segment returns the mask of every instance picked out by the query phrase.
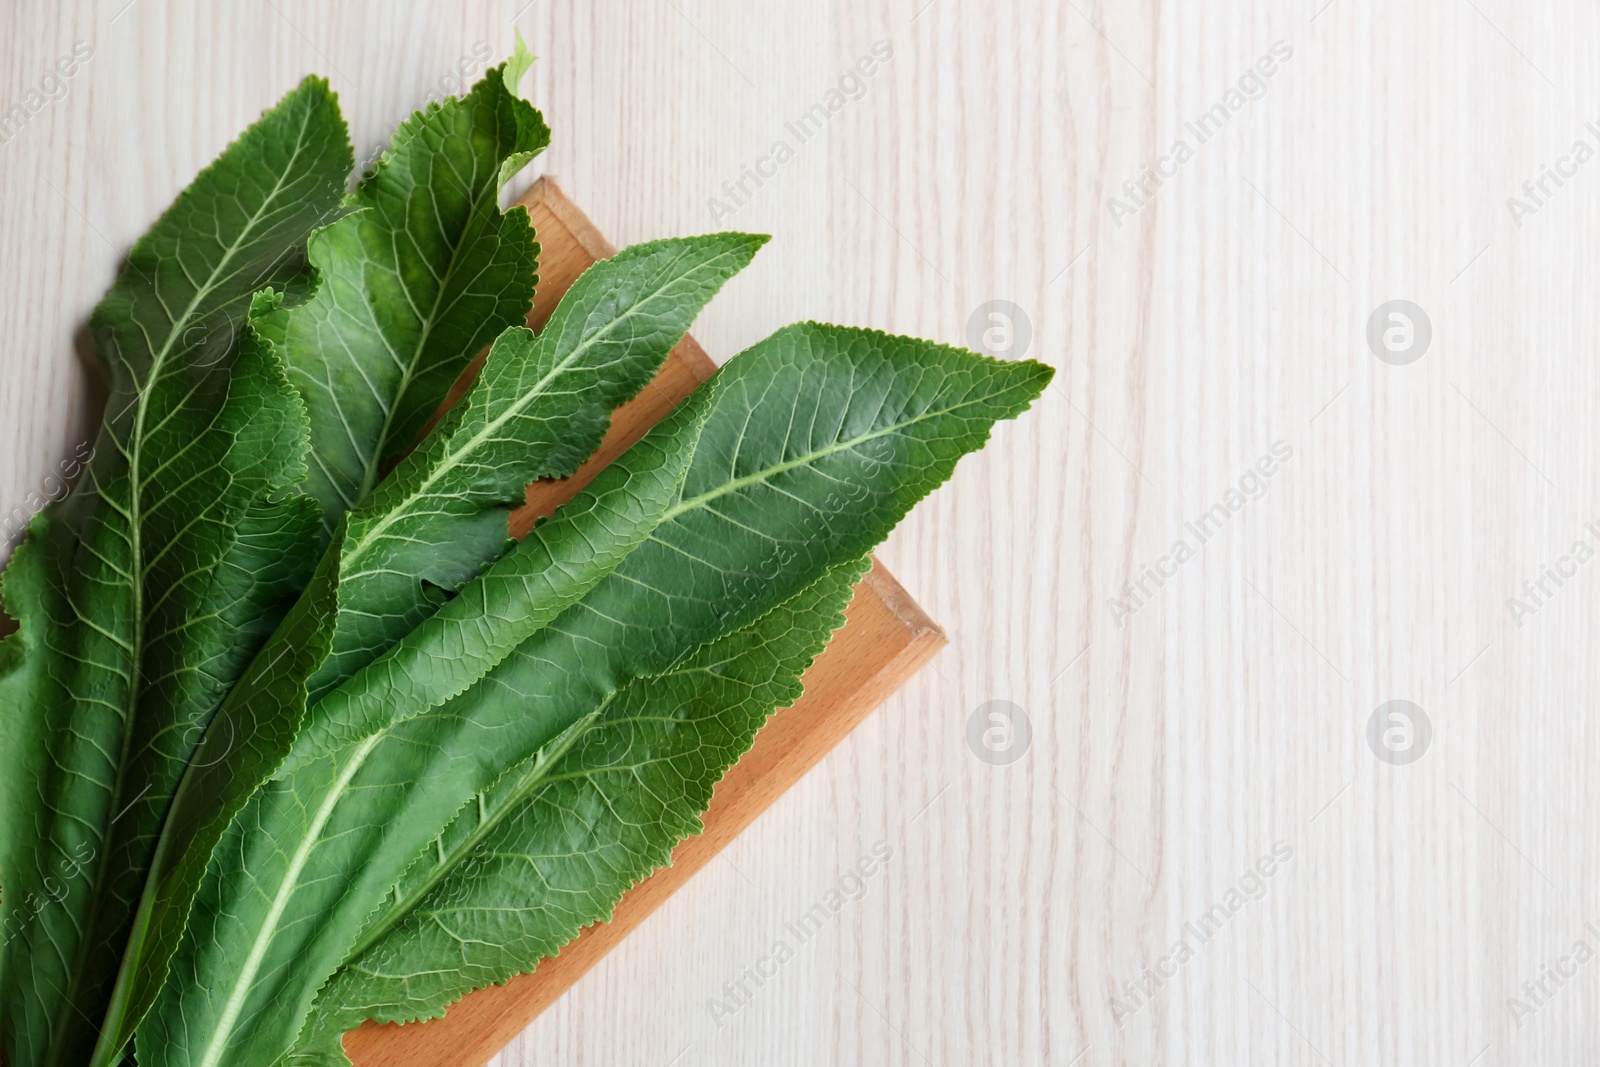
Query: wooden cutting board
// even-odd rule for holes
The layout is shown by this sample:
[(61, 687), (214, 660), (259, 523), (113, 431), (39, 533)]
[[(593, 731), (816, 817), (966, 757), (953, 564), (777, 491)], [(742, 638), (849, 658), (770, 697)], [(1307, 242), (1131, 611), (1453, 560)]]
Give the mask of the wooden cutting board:
[[(610, 921), (590, 926), (533, 974), (471, 994), (449, 1008), (444, 1018), (406, 1026), (367, 1024), (347, 1034), (343, 1043), (357, 1067), (481, 1067), (740, 833), (946, 643), (945, 635), (876, 559), (846, 612), (846, 623), (804, 676), (805, 693), (796, 704), (777, 713), (758, 734), (752, 748), (716, 787), (702, 834), (678, 845), (670, 863), (625, 894)], [(639, 397), (618, 410), (602, 448), (573, 478), (530, 486), (526, 505), (512, 516), (512, 534), (522, 537), (538, 518), (550, 514), (716, 371), (716, 365), (692, 337), (685, 336), (654, 381)], [(542, 248), (537, 300), (528, 322), (540, 329), (566, 291), (588, 265), (617, 251), (553, 182), (543, 178), (519, 201), (528, 207)], [(475, 366), (446, 403), (457, 400)]]

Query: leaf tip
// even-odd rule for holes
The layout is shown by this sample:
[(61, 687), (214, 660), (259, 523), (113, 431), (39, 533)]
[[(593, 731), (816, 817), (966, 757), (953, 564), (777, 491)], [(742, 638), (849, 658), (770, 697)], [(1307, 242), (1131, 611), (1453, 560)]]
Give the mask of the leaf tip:
[(504, 80), (506, 89), (513, 95), (517, 94), (520, 81), (538, 58), (529, 50), (519, 28), (515, 32), (516, 43), (513, 54), (504, 65)]

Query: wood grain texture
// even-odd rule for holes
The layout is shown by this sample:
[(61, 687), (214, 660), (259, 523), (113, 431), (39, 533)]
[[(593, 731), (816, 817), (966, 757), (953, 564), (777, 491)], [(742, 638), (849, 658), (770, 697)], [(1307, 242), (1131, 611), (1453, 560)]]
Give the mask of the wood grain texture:
[[(534, 172), (553, 174), (617, 244), (732, 227), (776, 236), (694, 326), (708, 352), (731, 355), (793, 319), (821, 318), (966, 343), (973, 311), (994, 298), (1020, 305), (1032, 325), (1029, 353), (1061, 368), (1047, 397), (913, 513), (878, 555), (949, 631), (951, 646), (527, 1029), (496, 1065), (1118, 1064), (1580, 1064), (1599, 1059), (1600, 959), (1531, 1000), (1524, 986), (1561, 961), (1600, 913), (1598, 565), (1547, 579), (1599, 512), (1600, 160), (1563, 164), (1600, 100), (1600, 10), (1579, 1), (1427, 0), (1381, 6), (1359, 0), (769, 0), (456, 0), (450, 3), (68, 1), (0, 6), (0, 109), (23, 100), (76, 38), (94, 41), (96, 58), (0, 149), (0, 509), (20, 503), (82, 438), (94, 410), (76, 339), (126, 248), (205, 161), (308, 70), (330, 75), (364, 156), (482, 40), (504, 57), (515, 25), (541, 57), (524, 88), (550, 118), (555, 143)], [(712, 1006), (879, 840), (894, 856), (834, 920), (728, 1015)], [(1281, 839), (1295, 854), (1168, 978), (1144, 976)], [(1367, 318), (1389, 298), (1417, 301), (1432, 321), (1431, 348), (1409, 367), (1380, 363), (1367, 347)], [(1389, 699), (1412, 699), (1431, 717), (1432, 747), (1410, 767), (1380, 763), (1365, 740), (1373, 710)], [(1001, 698), (1031, 716), (1031, 747), (1006, 767), (978, 761), (965, 740), (974, 709)], [(806, 141), (789, 130), (880, 39), (894, 55)], [(1193, 523), (1244, 483), (1249, 497), (1170, 577), (1150, 577)], [(1217, 104), (1230, 116), (1159, 186), (1141, 176)], [(1226, 97), (1279, 39), (1294, 52), (1236, 112)], [(1280, 440), (1294, 452), (1258, 492), (1247, 471)], [(1119, 622), (1106, 604), (1142, 578), (1148, 603)], [(1129, 985), (1157, 987), (1130, 1018), (1113, 1011)], [(749, 194), (730, 216), (713, 208), (742, 179)], [(1107, 206), (1145, 181), (1131, 215)], [(762, 165), (784, 138), (792, 157)]]
[[(442, 1019), (402, 1027), (369, 1023), (345, 1037), (346, 1050), (357, 1067), (481, 1067), (719, 853), (947, 643), (944, 634), (881, 564), (876, 561), (856, 588), (842, 628), (805, 674), (803, 698), (777, 713), (759, 732), (751, 749), (717, 785), (700, 834), (675, 848), (670, 864), (627, 892), (608, 922), (589, 926), (553, 960), (503, 986), (481, 990), (453, 1005)], [(716, 371), (718, 365), (687, 335), (649, 386), (616, 412), (601, 449), (570, 478), (535, 482), (511, 520), (513, 534), (522, 535), (576, 493)], [(546, 178), (538, 181), (517, 201), (527, 207), (541, 245), (541, 279), (529, 325), (540, 329), (584, 269), (616, 250), (556, 184)], [(462, 396), (476, 368), (470, 366), (444, 407)]]

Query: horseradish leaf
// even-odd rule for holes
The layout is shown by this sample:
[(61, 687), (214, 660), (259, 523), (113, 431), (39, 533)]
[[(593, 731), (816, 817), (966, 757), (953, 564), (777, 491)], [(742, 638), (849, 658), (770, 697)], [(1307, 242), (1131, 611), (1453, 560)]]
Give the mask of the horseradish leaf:
[(264, 316), (262, 332), (278, 345), (310, 412), (313, 449), (307, 490), (322, 503), (325, 528), (330, 535), (340, 516), (363, 500), (380, 479), (386, 462), (410, 447), (473, 356), (505, 328), (522, 322), (533, 304), (538, 250), (525, 207), (501, 213), (497, 203), (508, 161), (520, 166), (549, 144), (549, 131), (538, 111), (517, 96), (502, 67), (495, 67), (464, 97), (432, 104), (400, 125), (387, 152), (345, 201), (350, 213), (311, 237), (309, 255), (320, 281), (318, 293), (305, 304)]
[[(259, 570), (295, 563), (299, 590), (328, 536), (315, 528), (336, 529), (344, 512), (377, 477), (382, 459), (412, 441), (473, 355), (497, 332), (527, 315), (534, 289), (537, 248), (523, 208), (502, 215), (497, 206), (502, 165), (543, 149), (549, 134), (538, 112), (508, 89), (496, 67), (466, 97), (428, 106), (401, 126), (389, 151), (343, 202), (344, 216), (310, 236), (307, 254), (318, 286), (308, 299), (288, 306), (273, 292), (259, 293), (251, 308), (255, 329), (282, 357), (310, 413), (310, 478), (312, 533), (297, 550), (252, 560)], [(246, 796), (280, 761), (304, 711), (304, 678), (323, 665), (336, 623), (339, 553), (328, 552), (311, 587), (265, 649), (260, 646), (284, 611), (229, 620), (250, 630), (261, 653), (212, 724), (163, 828), (139, 900), (100, 1045), (122, 1047), (159, 988), (210, 847)]]
[(644, 390), (698, 314), (728, 279), (747, 266), (766, 236), (727, 233), (638, 244), (590, 267), (565, 295), (540, 334), (514, 326), (496, 340), (470, 391), (352, 514), (341, 547), (340, 612), (331, 655), (310, 684), (313, 704), (400, 639), (506, 548), (509, 513), (535, 479), (568, 477), (600, 446), (614, 409)]
[[(537, 249), (524, 211), (501, 215), (496, 204), (501, 166), (513, 156), (524, 160), (548, 143), (548, 132), (537, 112), (506, 89), (496, 68), (466, 97), (433, 105), (401, 126), (388, 153), (345, 200), (345, 216), (311, 236), (308, 254), (320, 286), (308, 301), (287, 308), (262, 300), (256, 320), (259, 332), (274, 342), (310, 410), (313, 451), (308, 489), (320, 499), (323, 525), (333, 524), (376, 476), (382, 458), (413, 438), (474, 353), (503, 327), (521, 320), (532, 303)], [(319, 585), (304, 597), (316, 612), (299, 611), (238, 690), (206, 746), (225, 755), (202, 756), (180, 796), (162, 838), (122, 971), (105, 1045), (124, 1043), (162, 980), (204, 858), (220, 827), (206, 826), (232, 814), (255, 783), (271, 770), (292, 736), (301, 710), (293, 687), (325, 657), (335, 615), (329, 608), (338, 560), (325, 560)]]
[(622, 894), (668, 860), (676, 843), (698, 832), (714, 786), (748, 748), (773, 710), (791, 704), (801, 695), (800, 677), (843, 620), (842, 611), (864, 566), (857, 560), (837, 568), (756, 621), (696, 649), (664, 674), (626, 682), (602, 711), (587, 716), (467, 804), (438, 840), (420, 855), (371, 920), (345, 963), (322, 991), (292, 1063), (299, 1067), (347, 1067), (341, 1035), (364, 1021), (405, 1022), (441, 1016), (446, 1006), (471, 991), (532, 971), (590, 924), (609, 919)]
[(105, 420), (84, 481), (71, 497), (39, 514), (5, 574), (5, 606), (21, 628), (0, 646), (0, 930), (0, 1030), (9, 1067), (90, 1062), (162, 817), (208, 718), (303, 584), (316, 550), (314, 505), (293, 488), (305, 476), (308, 431), (305, 411), (272, 347), (245, 328), (254, 291), (266, 286), (303, 296), (309, 286), (304, 242), (337, 206), (353, 159), (342, 118), (326, 82), (310, 78), (225, 149), (133, 248), (114, 286), (91, 316), (91, 331), (111, 377)]
[[(733, 361), (690, 403), (707, 406), (704, 419), (672, 419), (646, 437), (659, 452), (693, 451), (684, 481), (656, 529), (578, 602), (532, 634), (464, 694), (299, 765), (252, 796), (226, 834), (205, 877), (169, 982), (139, 1032), (138, 1053), (142, 1065), (271, 1063), (289, 1051), (310, 1011), (313, 995), (346, 960), (373, 913), (468, 801), (590, 716), (602, 715), (631, 681), (669, 673), (707, 643), (750, 625), (836, 568), (866, 555), (917, 500), (945, 481), (962, 455), (981, 446), (995, 421), (1020, 414), (1044, 388), (1052, 372), (1035, 363), (999, 363), (962, 351), (872, 332), (809, 324), (785, 329)], [(408, 685), (392, 692), (396, 704), (406, 702)]]
[[(346, 704), (318, 699), (407, 635), (439, 607), (442, 591), (452, 592), (506, 549), (508, 508), (535, 478), (568, 476), (599, 446), (614, 408), (644, 389), (704, 304), (748, 261), (766, 238), (725, 234), (638, 245), (594, 266), (570, 289), (540, 336), (515, 326), (495, 342), (471, 391), (363, 505), (342, 518), (312, 584), (213, 720), (165, 830), (140, 913), (142, 939), (123, 964), (135, 1025), (167, 977), (166, 962), (176, 947), (212, 850), (253, 789), (278, 769), (304, 722), (303, 749), (314, 749), (331, 732), (348, 731)], [(617, 529), (562, 534), (577, 541), (537, 539), (476, 587), (485, 611), (521, 595), (575, 598), (586, 573), (618, 558), (627, 521), (640, 525), (635, 540), (653, 524), (688, 460), (678, 460), (649, 523), (619, 512)], [(441, 666), (464, 671), (474, 660), (450, 653), (448, 633), (439, 642), (423, 634), (406, 651), (418, 685), (401, 691), (427, 708), (460, 691), (446, 688), (432, 703), (420, 681)], [(525, 600), (505, 620), (514, 628), (537, 616)], [(429, 634), (449, 630), (454, 615), (447, 615)], [(460, 685), (475, 681), (494, 664), (488, 661)]]

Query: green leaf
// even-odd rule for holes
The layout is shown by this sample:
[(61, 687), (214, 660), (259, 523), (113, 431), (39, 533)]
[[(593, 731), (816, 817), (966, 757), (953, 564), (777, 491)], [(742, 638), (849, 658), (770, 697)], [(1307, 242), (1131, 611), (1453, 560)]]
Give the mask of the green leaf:
[[(528, 50), (519, 29), (517, 30), (515, 50), (511, 58), (505, 63), (503, 77), (507, 90), (514, 95), (518, 93), (520, 82), (536, 60), (535, 56)], [(532, 158), (533, 153), (527, 152), (509, 157), (502, 163), (499, 175), (499, 181), (502, 186)]]
[(315, 719), (298, 736), (279, 773), (288, 776), (308, 761), (326, 758), (392, 724), (435, 708), (467, 691), (526, 639), (576, 602), (638, 546), (655, 529), (677, 496), (693, 453), (668, 447), (675, 441), (695, 437), (707, 411), (704, 404), (684, 404), (667, 419), (660, 433), (647, 438), (630, 451), (627, 464), (611, 464), (582, 492), (412, 632), (319, 703)]
[(143, 1066), (272, 1062), (289, 1049), (309, 1011), (311, 996), (344, 961), (376, 907), (470, 799), (609, 702), (631, 680), (667, 673), (709, 641), (751, 624), (841, 564), (864, 557), (915, 502), (947, 478), (960, 456), (982, 445), (994, 421), (1016, 416), (1040, 393), (1052, 371), (1036, 363), (1003, 364), (961, 351), (866, 331), (807, 325), (786, 329), (735, 360), (699, 394), (706, 420), (674, 420), (646, 437), (662, 452), (693, 451), (683, 486), (653, 533), (576, 604), (524, 641), (477, 685), (439, 708), (408, 716), (323, 758), (310, 759), (252, 796), (216, 853), (228, 862), (209, 867), (169, 983), (138, 1034)]
[(86, 1062), (102, 1014), (162, 816), (206, 720), (302, 585), (315, 550), (315, 510), (292, 489), (306, 474), (306, 414), (272, 348), (245, 328), (254, 291), (266, 286), (301, 295), (309, 288), (305, 239), (336, 207), (353, 160), (343, 121), (326, 82), (308, 78), (212, 163), (134, 247), (115, 285), (91, 316), (91, 331), (111, 374), (106, 420), (83, 484), (70, 498), (38, 515), (5, 574), (6, 606), (21, 628), (0, 646), (0, 930), (0, 997), (6, 1062), (13, 1067)]
[(509, 162), (519, 167), (549, 144), (549, 132), (539, 112), (513, 93), (499, 67), (490, 70), (466, 97), (429, 105), (400, 126), (388, 151), (345, 202), (350, 213), (310, 238), (310, 259), (321, 280), (317, 294), (305, 304), (264, 316), (261, 329), (281, 350), (311, 415), (313, 459), (307, 490), (321, 502), (329, 535), (343, 513), (358, 504), (378, 482), (385, 462), (410, 447), (473, 356), (508, 326), (523, 322), (533, 303), (538, 249), (525, 207), (502, 213), (496, 204)]
[[(583, 594), (653, 527), (675, 498), (688, 466), (688, 453), (656, 442), (629, 451), (630, 464), (614, 464), (559, 514), (539, 527), (402, 645), (361, 673), (334, 697), (366, 686), (391, 699), (404, 699), (425, 709), (488, 668), (462, 674), (462, 664), (481, 662), (490, 651), (481, 641), (489, 624), (504, 624), (510, 633), (550, 620)], [(332, 808), (289, 808), (320, 791), (358, 767), (362, 743), (383, 736), (372, 732), (357, 738), (357, 756), (345, 745), (328, 757), (304, 757), (288, 779), (271, 782), (251, 798), (241, 817), (228, 827), (217, 854), (228, 861), (210, 865), (185, 941), (198, 929), (214, 929), (215, 941), (226, 942), (237, 933), (231, 921), (213, 911), (214, 886), (285, 862), (297, 876), (317, 875), (322, 859), (303, 846), (275, 856), (261, 831), (291, 825), (305, 844), (321, 833), (364, 833), (369, 828), (335, 829), (328, 824)], [(315, 992), (315, 985), (282, 987), (286, 999), (255, 1022), (274, 1034), (229, 1055), (217, 1044), (198, 1046), (183, 1013), (220, 1016), (222, 1024), (237, 1025), (243, 998), (214, 998), (208, 986), (195, 980), (189, 953), (179, 953), (162, 1001), (179, 1003), (178, 1014), (159, 1007), (139, 1032), (139, 1058), (150, 1065), (271, 1061), (267, 1048), (286, 1048)], [(330, 908), (349, 893), (359, 896), (374, 870), (351, 870), (356, 885), (343, 889), (327, 880), (319, 884), (330, 893)], [(672, 419), (690, 441), (703, 414), (682, 409)], [(259, 969), (268, 962), (246, 948), (241, 966)], [(405, 781), (391, 781), (386, 787), (411, 792)], [(358, 715), (364, 708), (354, 700), (346, 707)], [(383, 885), (373, 885), (365, 893), (382, 894)], [(241, 852), (249, 857), (242, 866), (236, 864)]]
[[(209, 855), (250, 792), (278, 767), (305, 717), (305, 748), (313, 748), (353, 710), (318, 698), (394, 645), (439, 608), (440, 594), (421, 583), (452, 592), (505, 549), (508, 510), (534, 478), (569, 475), (599, 446), (614, 408), (644, 389), (704, 303), (753, 256), (766, 238), (726, 233), (636, 246), (590, 268), (571, 289), (540, 336), (515, 327), (498, 339), (469, 394), (359, 509), (346, 516), (306, 597), (318, 606), (291, 615), (257, 657), (258, 669), (233, 691), (204, 737), (220, 754), (195, 761), (206, 765), (175, 807), (147, 893), (148, 933), (138, 958), (125, 961), (134, 1023), (161, 985)], [(560, 542), (561, 527), (526, 544), (475, 589), (479, 604), (490, 608), (531, 592), (571, 600), (582, 577), (615, 560), (659, 519), (689, 457), (659, 459), (670, 477), (647, 521), (619, 511), (613, 528), (583, 533), (580, 541)], [(424, 662), (394, 660), (382, 669), (416, 671), (421, 679), (438, 663), (458, 672), (473, 665), (470, 657), (449, 655), (442, 661), (430, 633), (448, 645), (456, 615), (448, 613), (404, 652)], [(508, 634), (539, 615), (526, 601), (510, 613)], [(462, 688), (493, 666), (491, 661), (461, 683)]]
[(530, 972), (593, 922), (608, 920), (624, 892), (669, 860), (676, 843), (698, 832), (714, 786), (746, 750), (770, 714), (801, 696), (800, 677), (840, 624), (863, 561), (852, 561), (828, 571), (820, 580), (749, 625), (700, 647), (664, 675), (627, 682), (601, 712), (591, 713), (466, 805), (443, 835), (422, 854), (370, 921), (349, 958), (321, 992), (294, 1061), (297, 1066), (349, 1064), (339, 1039), (366, 1019), (401, 1023), (436, 1017), (463, 994)]
[[(410, 444), (474, 354), (501, 329), (526, 317), (534, 293), (537, 249), (524, 209), (501, 215), (496, 202), (507, 160), (527, 160), (548, 143), (548, 132), (538, 112), (506, 90), (495, 68), (463, 99), (449, 99), (414, 115), (398, 131), (390, 150), (344, 202), (349, 214), (310, 236), (309, 257), (320, 286), (308, 300), (287, 307), (272, 293), (259, 294), (252, 309), (256, 327), (284, 356), (310, 410), (313, 465), (308, 487), (318, 498), (311, 522), (336, 530), (346, 509), (369, 490), (384, 457)], [(159, 988), (211, 846), (251, 790), (277, 767), (305, 710), (305, 679), (326, 660), (338, 614), (336, 595), (340, 554), (327, 552), (316, 581), (225, 703), (172, 806), (146, 880), (99, 1045), (108, 1051), (123, 1046)], [(293, 559), (300, 589), (321, 535), (314, 532), (299, 551), (245, 561), (263, 570)], [(230, 620), (251, 630), (253, 652), (283, 615), (281, 610)]]
[(310, 684), (313, 704), (405, 635), (506, 548), (509, 511), (524, 500), (528, 482), (571, 475), (601, 444), (613, 410), (645, 388), (701, 310), (729, 278), (744, 268), (766, 240), (765, 236), (729, 233), (637, 244), (589, 268), (568, 291), (540, 335), (516, 326), (497, 338), (471, 390), (359, 508), (351, 513), (342, 549), (340, 612), (331, 655)]
[[(259, 294), (252, 309), (257, 329), (284, 355), (310, 410), (314, 465), (308, 485), (319, 499), (310, 507), (313, 535), (296, 551), (248, 561), (262, 570), (294, 560), (299, 591), (328, 524), (337, 526), (350, 500), (362, 493), (386, 455), (410, 443), (474, 354), (502, 327), (522, 320), (532, 303), (537, 249), (524, 210), (501, 215), (496, 204), (501, 167), (513, 156), (525, 160), (548, 142), (548, 131), (536, 111), (504, 89), (499, 70), (491, 70), (466, 98), (431, 106), (402, 125), (389, 152), (343, 204), (351, 213), (311, 236), (309, 256), (320, 286), (308, 300), (286, 307), (272, 293)], [(253, 669), (233, 691), (204, 738), (204, 749), (175, 800), (144, 885), (99, 1045), (107, 1051), (123, 1046), (159, 988), (211, 846), (250, 791), (278, 765), (304, 713), (304, 680), (326, 660), (336, 620), (339, 552), (327, 552), (316, 581), (267, 647), (260, 645), (284, 611), (232, 620), (256, 637), (250, 649), (262, 648)]]
[[(254, 788), (277, 769), (297, 730), (305, 708), (305, 680), (327, 655), (337, 608), (338, 554), (327, 553), (303, 593), (286, 615), (273, 641), (264, 647), (205, 730), (177, 788), (157, 840), (101, 1031), (99, 1046), (107, 1057), (126, 1047), (167, 977), (169, 962), (179, 942), (192, 900), (220, 835)], [(314, 530), (317, 508), (309, 509)]]
[(531, 53), (518, 28), (515, 32), (515, 47), (512, 57), (505, 63), (505, 82), (508, 89), (514, 93), (519, 92), (520, 82), (537, 58)]

